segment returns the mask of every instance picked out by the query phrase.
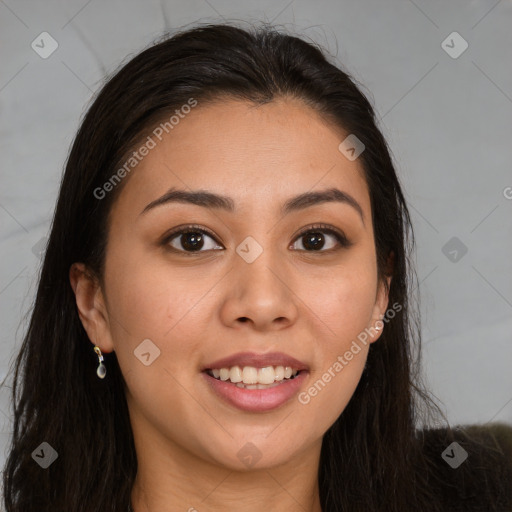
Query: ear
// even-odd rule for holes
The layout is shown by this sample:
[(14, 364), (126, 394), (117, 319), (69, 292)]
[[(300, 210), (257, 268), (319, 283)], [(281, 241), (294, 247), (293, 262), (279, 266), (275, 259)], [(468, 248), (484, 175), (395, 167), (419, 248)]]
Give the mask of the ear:
[(114, 351), (110, 330), (108, 315), (102, 290), (99, 282), (83, 263), (74, 263), (70, 268), (69, 276), (72, 288), (75, 294), (76, 302), (80, 319), (84, 328), (93, 344), (99, 346), (102, 352), (106, 353)]
[(384, 277), (379, 280), (372, 316), (368, 329), (370, 333), (370, 343), (377, 341), (380, 337), (385, 327), (385, 322), (382, 321), (388, 308), (389, 298), (389, 291), (391, 284), (394, 262), (394, 253), (391, 251), (387, 261)]

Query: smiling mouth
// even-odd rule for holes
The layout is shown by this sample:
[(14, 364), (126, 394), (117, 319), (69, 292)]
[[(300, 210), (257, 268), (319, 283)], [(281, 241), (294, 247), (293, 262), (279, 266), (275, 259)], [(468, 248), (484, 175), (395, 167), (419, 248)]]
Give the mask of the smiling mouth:
[(204, 372), (217, 380), (232, 384), (240, 388), (249, 389), (266, 389), (278, 386), (292, 380), (298, 376), (302, 371), (286, 366), (268, 366), (259, 368), (250, 366), (234, 366), (229, 368), (207, 369)]

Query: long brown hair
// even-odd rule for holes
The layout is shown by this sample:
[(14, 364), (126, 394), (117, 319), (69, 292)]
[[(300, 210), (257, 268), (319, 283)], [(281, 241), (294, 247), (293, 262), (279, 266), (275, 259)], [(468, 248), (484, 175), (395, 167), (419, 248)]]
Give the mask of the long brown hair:
[[(137, 460), (124, 392), (124, 381), (114, 352), (104, 355), (109, 374), (103, 381), (96, 377), (97, 358), (79, 318), (68, 272), (73, 262), (83, 262), (102, 282), (109, 212), (124, 183), (99, 200), (95, 192), (117, 171), (125, 156), (153, 127), (193, 97), (201, 104), (233, 97), (259, 105), (286, 96), (300, 99), (347, 132), (356, 135), (366, 148), (360, 157), (370, 195), (379, 278), (385, 280), (389, 255), (393, 255), (393, 277), (389, 291), (389, 303), (401, 305), (377, 342), (371, 345), (363, 375), (348, 406), (324, 436), (318, 477), (323, 511), (438, 511), (429, 476), (429, 465), (418, 440), (419, 412), (438, 413), (419, 381), (420, 326), (417, 311), (410, 303), (416, 279), (410, 258), (415, 242), (407, 205), (386, 143), (377, 123), (372, 107), (353, 79), (313, 44), (264, 24), (246, 30), (229, 24), (199, 26), (161, 38), (125, 64), (107, 79), (82, 121), (67, 160), (28, 329), (16, 361), (12, 392), (14, 429), (3, 479), (6, 512), (98, 512), (127, 510), (137, 469)], [(30, 455), (44, 440), (58, 451), (57, 461), (44, 471)]]

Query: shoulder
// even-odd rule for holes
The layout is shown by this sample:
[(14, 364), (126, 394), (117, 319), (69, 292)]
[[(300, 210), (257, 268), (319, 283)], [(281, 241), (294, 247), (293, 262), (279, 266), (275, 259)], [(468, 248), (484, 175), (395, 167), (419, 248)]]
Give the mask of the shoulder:
[(503, 423), (494, 423), (483, 425), (467, 425), (448, 428), (427, 429), (420, 431), (419, 436), (429, 469), (429, 480), (440, 499), (444, 510), (485, 511), (512, 512), (512, 427)]

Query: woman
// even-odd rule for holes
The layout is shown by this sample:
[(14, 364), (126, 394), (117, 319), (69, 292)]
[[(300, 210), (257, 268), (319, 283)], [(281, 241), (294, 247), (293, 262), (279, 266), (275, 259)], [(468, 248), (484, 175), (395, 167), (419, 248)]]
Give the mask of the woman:
[(511, 510), (512, 449), (505, 439), (511, 429), (422, 429), (421, 420), (437, 409), (418, 382), (419, 327), (408, 302), (414, 272), (407, 263), (414, 243), (409, 215), (385, 140), (377, 127), (371, 105), (347, 74), (329, 62), (315, 46), (267, 26), (248, 31), (229, 25), (207, 25), (166, 37), (129, 61), (107, 81), (84, 118), (68, 157), (30, 324), (17, 362), (13, 389), (14, 433), (4, 475), (6, 511), (134, 511), (301, 510), (308, 511)]

